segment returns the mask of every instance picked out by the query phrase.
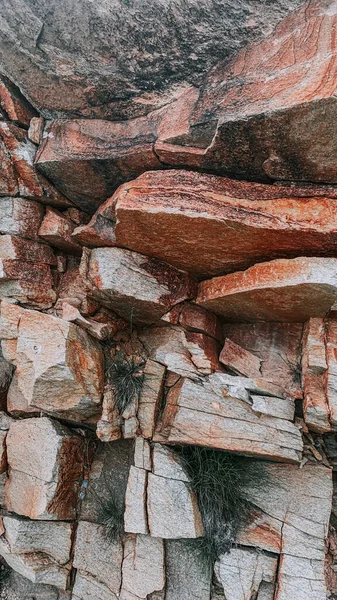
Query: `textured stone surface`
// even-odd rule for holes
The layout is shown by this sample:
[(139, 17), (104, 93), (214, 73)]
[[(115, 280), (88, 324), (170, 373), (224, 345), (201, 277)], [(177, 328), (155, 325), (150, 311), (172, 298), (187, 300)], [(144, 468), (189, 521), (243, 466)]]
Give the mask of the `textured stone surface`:
[(43, 583), (53, 585), (62, 589), (66, 589), (70, 571), (70, 558), (72, 531), (72, 525), (67, 523), (52, 523), (23, 520), (11, 517), (4, 517), (5, 534), (0, 540), (0, 553), (12, 568), (35, 583)]
[(84, 521), (80, 521), (77, 529), (75, 547), (73, 566), (78, 570), (78, 574), (87, 577), (93, 586), (97, 580), (107, 588), (107, 593), (118, 594), (121, 584), (121, 572), (123, 553), (122, 545), (120, 540), (111, 540), (107, 535), (104, 526), (97, 524)]
[(303, 351), (302, 358), (302, 375), (304, 398), (303, 408), (306, 425), (312, 430), (324, 433), (331, 430), (330, 417), (330, 411), (328, 403), (326, 384), (326, 372), (328, 368), (326, 354), (326, 335), (324, 319), (320, 318), (311, 318), (305, 325), (303, 335), (302, 347)]
[(75, 226), (72, 222), (55, 209), (47, 207), (45, 216), (38, 233), (40, 238), (41, 238), (49, 244), (66, 253), (80, 255), (81, 253), (81, 249), (79, 245), (75, 243), (71, 236)]
[(265, 555), (250, 549), (233, 548), (230, 553), (221, 556), (215, 567), (215, 571), (218, 581), (222, 585), (226, 600), (247, 600), (256, 594), (260, 597), (259, 590), (263, 582), (268, 583), (272, 583), (275, 581), (277, 569), (277, 557)]
[(46, 115), (105, 117), (116, 118), (146, 113), (154, 106), (167, 103), (166, 89), (176, 83), (197, 80), (212, 66), (221, 59), (227, 59), (243, 45), (258, 36), (267, 35), (283, 17), (300, 4), (300, 0), (276, 1), (271, 8), (260, 1), (256, 3), (244, 0), (236, 7), (226, 1), (220, 6), (211, 0), (205, 0), (200, 4), (190, 0), (185, 5), (177, 6), (169, 4), (163, 13), (161, 4), (156, 1), (150, 5), (143, 1), (135, 8), (117, 0), (105, 2), (99, 7), (85, 0), (79, 8), (68, 1), (61, 6), (55, 1), (26, 2), (17, 0), (4, 4), (2, 13), (0, 59), (1, 70), (9, 75), (36, 107)]
[(124, 545), (124, 557), (122, 571), (122, 577), (123, 581), (120, 596), (121, 600), (132, 600), (145, 599), (153, 592), (163, 590), (165, 583), (164, 560), (164, 549), (163, 540), (141, 535), (131, 535), (126, 538)]
[(160, 404), (163, 392), (163, 386), (166, 369), (163, 365), (152, 360), (147, 360), (144, 369), (144, 383), (139, 398), (137, 416), (139, 422), (139, 426), (143, 437), (148, 438), (152, 438), (154, 431), (157, 417), (159, 412)]
[(183, 376), (187, 376), (196, 379), (201, 375), (207, 375), (216, 370), (220, 370), (221, 366), (218, 359), (218, 343), (212, 338), (203, 334), (185, 331), (180, 327), (174, 327), (157, 327), (141, 330), (139, 337), (149, 355), (150, 359), (163, 364), (170, 370)]
[(300, 258), (289, 260), (281, 259), (256, 265), (243, 272), (239, 272), (205, 281), (200, 284), (196, 302), (202, 306), (219, 314), (229, 321), (264, 321), (302, 322), (311, 317), (322, 317), (330, 310), (337, 298), (337, 260), (333, 258), (326, 259), (320, 258)]
[(38, 232), (43, 216), (44, 210), (41, 205), (34, 201), (16, 197), (8, 197), (0, 199), (0, 234), (8, 234), (19, 235), (26, 238), (33, 239), (38, 239)]
[(219, 359), (222, 364), (238, 375), (254, 378), (261, 376), (261, 368), (262, 366), (260, 358), (246, 350), (234, 342), (229, 338), (227, 338), (224, 346), (220, 354)]
[(282, 396), (287, 396), (293, 399), (302, 399), (302, 391), (300, 378), (301, 372), (301, 351), (303, 324), (267, 322), (226, 324), (224, 328), (224, 335), (229, 339), (261, 360), (261, 374), (263, 381), (279, 387)]
[(42, 417), (12, 422), (7, 437), (7, 450), (9, 470), (9, 477), (6, 483), (6, 503), (8, 510), (35, 519), (69, 519), (74, 518), (78, 491), (83, 465), (83, 439), (59, 423), (48, 418)]
[(1, 76), (0, 79), (0, 102), (1, 112), (3, 117), (23, 126), (29, 126), (31, 119), (36, 117), (36, 112), (29, 104), (19, 90), (8, 78)]
[(215, 373), (199, 383), (184, 379), (180, 381), (170, 390), (162, 417), (153, 440), (171, 443), (189, 443), (260, 456), (273, 460), (297, 462), (301, 459), (302, 443), (300, 432), (292, 422), (265, 414), (260, 416), (256, 414), (251, 406), (250, 394), (263, 393), (252, 380), (219, 373)]
[(125, 499), (124, 528), (126, 532), (144, 534), (148, 533), (146, 504), (147, 484), (147, 472), (145, 469), (131, 466), (130, 469)]
[(147, 498), (147, 505), (149, 528), (151, 536), (169, 539), (180, 538), (195, 538), (203, 535), (203, 527), (196, 497), (190, 490), (186, 482), (180, 479), (170, 478), (155, 475), (150, 473), (148, 477)]
[(152, 323), (159, 319), (166, 311), (183, 300), (193, 298), (197, 292), (197, 284), (193, 277), (187, 273), (176, 269), (167, 264), (151, 259), (139, 254), (118, 248), (101, 248), (91, 251), (88, 266), (88, 279), (93, 288), (91, 294), (96, 301), (115, 311), (128, 320), (144, 323)]
[[(16, 369), (8, 395), (9, 410), (14, 413), (19, 413), (31, 408), (38, 409), (71, 419), (84, 419), (99, 412), (103, 387), (102, 351), (94, 340), (76, 325), (49, 315), (17, 308), (10, 304), (3, 302), (1, 306), (1, 316), (4, 327), (2, 347), (4, 351), (16, 339), (14, 356), (8, 358), (15, 364)], [(6, 320), (16, 310), (17, 331), (11, 332), (6, 325)]]
[(335, 211), (336, 189), (326, 190), (318, 187), (275, 186), (244, 182), (197, 173), (173, 170), (149, 172), (119, 188), (112, 198), (102, 205), (89, 225), (77, 231), (77, 239), (87, 246), (120, 246), (159, 259), (204, 278), (247, 268), (255, 263), (280, 257), (313, 256), (335, 254), (337, 219)]
[(198, 547), (199, 540), (165, 540), (165, 554), (167, 579), (165, 600), (175, 600), (178, 598), (181, 600), (190, 600), (191, 597), (197, 600), (209, 600), (210, 596), (210, 591), (211, 575), (210, 570), (204, 563), (200, 555), (200, 547)]

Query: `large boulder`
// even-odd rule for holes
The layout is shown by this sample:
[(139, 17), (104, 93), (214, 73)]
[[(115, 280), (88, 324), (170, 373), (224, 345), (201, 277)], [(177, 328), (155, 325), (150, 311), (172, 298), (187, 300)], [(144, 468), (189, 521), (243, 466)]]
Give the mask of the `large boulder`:
[(168, 98), (167, 89), (177, 83), (197, 80), (219, 60), (227, 59), (240, 47), (251, 40), (270, 32), (280, 19), (301, 4), (301, 0), (278, 0), (270, 6), (261, 1), (242, 0), (235, 8), (230, 2), (219, 3), (214, 0), (204, 0), (200, 3), (190, 0), (184, 4), (168, 3), (165, 7), (157, 0), (150, 3), (143, 0), (135, 6), (121, 0), (105, 1), (100, 6), (86, 0), (77, 5), (68, 0), (62, 2), (41, 0), (6, 0), (2, 7), (1, 22), (0, 69), (10, 77), (38, 109), (46, 116), (81, 116), (119, 118), (148, 112), (155, 106), (167, 104)]

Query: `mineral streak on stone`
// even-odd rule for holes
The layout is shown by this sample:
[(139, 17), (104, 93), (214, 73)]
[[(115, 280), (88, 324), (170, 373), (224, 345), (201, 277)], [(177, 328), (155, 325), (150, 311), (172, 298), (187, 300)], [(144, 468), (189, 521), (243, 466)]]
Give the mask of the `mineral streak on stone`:
[(336, 253), (337, 229), (337, 218), (335, 208), (335, 190), (331, 191), (332, 197), (318, 187), (303, 188), (266, 185), (233, 180), (199, 173), (173, 170), (144, 173), (134, 181), (121, 186), (112, 197), (101, 206), (88, 225), (76, 229), (73, 237), (86, 246), (120, 246), (165, 261), (178, 268), (186, 270), (201, 278), (205, 278), (247, 268), (255, 263), (276, 258), (303, 256), (332, 256)]
[(83, 467), (83, 439), (56, 421), (43, 417), (16, 421), (12, 422), (7, 437), (7, 450), (9, 470), (9, 477), (6, 484), (6, 503), (8, 510), (33, 519), (53, 520), (58, 519), (70, 519), (75, 518), (78, 489)]
[(199, 291), (196, 303), (222, 316), (229, 321), (264, 321), (303, 322), (312, 317), (322, 317), (330, 310), (337, 298), (337, 258), (312, 258), (300, 257), (292, 260), (280, 259), (255, 265), (246, 271), (234, 273), (202, 282), (199, 286)]
[(15, 414), (25, 413), (27, 409), (38, 409), (70, 419), (85, 419), (99, 413), (103, 389), (103, 353), (97, 342), (78, 326), (58, 318), (35, 311), (28, 311), (12, 305), (7, 302), (1, 302), (2, 346), (5, 356), (17, 367), (8, 394), (8, 409)]
[(91, 294), (94, 300), (115, 311), (123, 317), (132, 322), (152, 323), (159, 319), (167, 310), (176, 304), (188, 298), (193, 298), (197, 292), (197, 282), (192, 276), (169, 265), (142, 255), (119, 248), (102, 248), (92, 250), (89, 260), (88, 269), (88, 279), (93, 288)]
[[(263, 389), (257, 387), (254, 381), (217, 372), (200, 382), (194, 382), (188, 379), (182, 379), (169, 391), (161, 422), (159, 423), (154, 436), (154, 441), (173, 444), (194, 444), (263, 457), (272, 460), (287, 462), (300, 462), (303, 445), (300, 432), (292, 422), (286, 419), (290, 411), (285, 407), (284, 419), (266, 414), (258, 414), (253, 410), (250, 394), (264, 395)], [(195, 401), (196, 396), (198, 400), (197, 407)]]

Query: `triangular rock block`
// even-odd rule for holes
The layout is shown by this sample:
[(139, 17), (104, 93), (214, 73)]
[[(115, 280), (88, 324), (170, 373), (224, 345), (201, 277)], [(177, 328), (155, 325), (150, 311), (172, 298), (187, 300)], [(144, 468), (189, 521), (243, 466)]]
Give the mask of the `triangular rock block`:
[(197, 282), (192, 276), (169, 265), (142, 255), (120, 248), (100, 248), (92, 250), (88, 263), (87, 277), (92, 287), (91, 294), (94, 300), (113, 310), (131, 322), (152, 323), (156, 321), (173, 306), (187, 299), (193, 298), (197, 292)]
[(229, 321), (260, 321), (303, 322), (312, 317), (322, 317), (329, 311), (337, 299), (337, 258), (314, 258), (300, 257), (292, 260), (278, 260), (257, 264), (245, 271), (214, 278), (203, 282), (199, 286), (199, 291), (196, 303), (224, 317)]
[[(267, 395), (261, 384), (257, 386), (254, 381), (247, 378), (232, 376), (217, 372), (199, 382), (194, 382), (188, 379), (181, 379), (168, 393), (166, 405), (154, 436), (154, 440), (164, 443), (191, 444), (216, 448), (229, 451), (258, 456), (272, 460), (287, 462), (300, 462), (303, 446), (300, 431), (288, 418), (288, 408), (285, 407), (284, 419), (261, 413), (258, 407), (255, 412), (251, 395)], [(281, 399), (280, 406), (285, 405)]]
[(159, 259), (202, 278), (218, 275), (249, 267), (257, 262), (280, 257), (334, 255), (337, 247), (337, 235), (336, 190), (331, 190), (331, 198), (327, 197), (329, 193), (326, 189), (318, 187), (275, 186), (238, 181), (188, 171), (153, 171), (142, 175), (134, 181), (123, 186), (99, 208), (89, 224), (75, 229), (74, 238), (85, 246), (120, 246)]

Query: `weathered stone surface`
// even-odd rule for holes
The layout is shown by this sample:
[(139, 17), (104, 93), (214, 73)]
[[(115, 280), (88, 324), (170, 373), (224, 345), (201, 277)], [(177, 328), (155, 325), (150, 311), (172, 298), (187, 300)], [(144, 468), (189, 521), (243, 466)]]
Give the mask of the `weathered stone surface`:
[(33, 117), (30, 121), (29, 126), (28, 133), (27, 133), (29, 140), (37, 145), (41, 144), (45, 121), (43, 117)]
[[(134, 9), (118, 0), (104, 4), (104, 11), (86, 0), (80, 8), (68, 2), (61, 7), (55, 0), (47, 3), (43, 0), (24, 6), (20, 0), (3, 5), (1, 28), (0, 69), (9, 75), (36, 107), (46, 116), (126, 118), (149, 112), (154, 107), (168, 102), (168, 88), (179, 82), (197, 81), (219, 60), (228, 60), (241, 46), (258, 37), (270, 33), (281, 19), (300, 4), (299, 0), (275, 2), (272, 8), (259, 1), (253, 5), (245, 0), (237, 8), (228, 3), (219, 6), (211, 1), (205, 1), (200, 5), (192, 0), (179, 7), (169, 5), (163, 13), (161, 4), (156, 2), (149, 6), (147, 2), (142, 2)], [(114, 32), (111, 37), (106, 32)]]
[(320, 318), (311, 318), (304, 326), (302, 346), (302, 377), (304, 397), (303, 407), (305, 423), (312, 430), (324, 433), (331, 430), (330, 417), (330, 411), (327, 398), (326, 379), (327, 364), (326, 353), (326, 336), (324, 319)]
[(175, 325), (180, 325), (188, 331), (203, 333), (212, 337), (221, 342), (223, 341), (223, 336), (222, 325), (218, 318), (213, 314), (199, 306), (187, 302), (176, 306), (170, 311), (163, 316), (161, 321), (164, 323), (166, 322)]
[(337, 427), (337, 358), (336, 352), (337, 348), (337, 319), (326, 319), (326, 355), (327, 369), (324, 380), (325, 387), (324, 388), (328, 404), (328, 407), (331, 425), (335, 430)]
[(146, 361), (144, 369), (144, 377), (143, 384), (138, 403), (138, 407), (137, 416), (141, 433), (144, 438), (152, 438), (154, 431), (159, 410), (161, 398), (162, 398), (164, 381), (166, 370), (165, 366), (150, 359)]
[(0, 593), (1, 600), (70, 600), (69, 592), (66, 592), (50, 585), (33, 583), (27, 578), (12, 570), (9, 576), (8, 581), (3, 584)]
[(3, 521), (5, 530), (4, 536), (0, 538), (0, 553), (12, 568), (35, 583), (43, 583), (53, 585), (62, 589), (66, 589), (70, 571), (70, 558), (72, 531), (72, 525), (67, 523), (56, 523), (22, 520), (11, 517), (4, 517)]
[(188, 379), (182, 379), (169, 391), (161, 422), (158, 426), (154, 438), (157, 442), (195, 444), (264, 457), (274, 460), (294, 462), (300, 461), (302, 449), (301, 434), (292, 422), (268, 415), (257, 415), (251, 406), (250, 393), (264, 395), (263, 390), (257, 387), (253, 381), (245, 378), (232, 376), (217, 372), (200, 382), (194, 382)]
[(213, 119), (213, 123), (218, 122), (218, 128), (202, 164), (223, 173), (258, 180), (279, 179), (336, 182), (336, 141), (327, 124), (334, 121), (336, 109), (334, 80), (335, 64), (335, 44), (331, 37), (334, 31), (336, 14), (334, 3), (317, 1), (305, 5), (284, 20), (276, 30), (263, 41), (243, 50), (227, 65), (219, 64), (205, 79), (192, 120), (199, 130)]
[(2, 259), (0, 253), (0, 298), (11, 298), (29, 308), (49, 309), (56, 300), (56, 294), (53, 288), (53, 281), (50, 266), (47, 264), (30, 262), (22, 260)]
[(70, 254), (81, 255), (81, 247), (75, 243), (71, 236), (75, 226), (72, 222), (55, 209), (48, 207), (46, 209), (46, 213), (38, 233), (39, 237), (51, 245), (66, 253)]
[(256, 356), (233, 342), (230, 338), (227, 338), (224, 346), (220, 354), (219, 360), (223, 364), (236, 374), (246, 376), (246, 377), (257, 378), (261, 377), (261, 361), (258, 356)]
[(0, 414), (0, 474), (5, 473), (7, 470), (8, 465), (7, 464), (7, 456), (6, 439), (9, 428), (12, 421), (12, 418), (4, 412), (1, 411)]
[(153, 473), (158, 476), (165, 477), (171, 479), (176, 479), (182, 481), (188, 482), (189, 481), (188, 477), (183, 468), (178, 458), (171, 449), (167, 447), (160, 444), (154, 444), (153, 451)]
[[(268, 516), (284, 524), (280, 527), (281, 555), (276, 596), (277, 600), (287, 600), (291, 598), (325, 600), (326, 596), (326, 589), (323, 575), (325, 548), (325, 539), (327, 535), (331, 508), (332, 490), (331, 471), (325, 467), (318, 465), (306, 465), (301, 469), (294, 466), (268, 464), (268, 483), (266, 487), (254, 485), (247, 489), (247, 496), (254, 506), (260, 509)], [(256, 538), (254, 544), (264, 549), (265, 535), (261, 527), (260, 543), (256, 544)]]
[(19, 90), (8, 78), (1, 76), (0, 79), (0, 105), (2, 116), (9, 119), (19, 125), (29, 126), (31, 119), (35, 117), (37, 113), (24, 97)]
[(76, 532), (75, 551), (73, 565), (78, 571), (80, 575), (92, 579), (92, 586), (96, 581), (107, 587), (107, 593), (116, 594), (117, 597), (121, 585), (123, 550), (120, 539), (112, 540), (106, 535), (105, 526), (85, 521), (80, 521)]
[(301, 349), (303, 324), (267, 322), (225, 324), (224, 329), (225, 337), (246, 350), (261, 360), (261, 376), (264, 382), (269, 382), (271, 386), (277, 386), (281, 393), (276, 393), (276, 389), (271, 394), (277, 396), (288, 397), (294, 399), (302, 399), (302, 391), (300, 378), (301, 370)]
[(92, 213), (124, 181), (132, 179), (145, 171), (160, 168), (161, 164), (153, 149), (157, 118), (152, 119), (141, 118), (130, 121), (116, 122), (97, 120), (62, 120), (53, 122), (46, 128), (44, 140), (37, 156), (36, 163), (40, 172), (56, 183), (62, 192), (82, 209)]
[[(90, 469), (87, 491), (82, 502), (80, 514), (81, 519), (90, 522), (99, 523), (103, 523), (106, 516), (106, 509), (112, 499), (121, 510), (121, 522), (123, 525), (123, 510), (130, 467), (132, 465), (134, 452), (133, 443), (127, 440), (118, 440), (111, 443), (99, 443)], [(87, 488), (83, 488), (84, 493)]]
[(35, 240), (38, 238), (38, 232), (43, 216), (44, 210), (41, 205), (34, 201), (23, 198), (13, 198), (8, 197), (0, 199), (0, 233), (16, 235)]
[(75, 581), (73, 589), (72, 600), (97, 600), (98, 597), (101, 600), (117, 600), (117, 596), (113, 593), (109, 591), (107, 587), (98, 580), (97, 580), (86, 573), (77, 572)]
[(186, 299), (194, 297), (197, 292), (197, 284), (193, 277), (166, 264), (149, 258), (145, 256), (119, 248), (101, 248), (91, 251), (88, 266), (88, 279), (93, 288), (91, 294), (95, 300), (113, 310), (128, 320), (144, 323), (152, 323), (158, 320), (169, 308)]
[(8, 509), (22, 515), (35, 519), (74, 519), (77, 500), (78, 489), (83, 467), (83, 439), (79, 436), (72, 433), (61, 424), (46, 417), (15, 421), (12, 422), (6, 439), (9, 470), (9, 477), (6, 483), (6, 504)]
[(337, 217), (335, 211), (335, 190), (328, 191), (319, 187), (273, 186), (232, 180), (193, 172), (172, 170), (145, 173), (132, 182), (120, 187), (111, 199), (107, 200), (99, 209), (89, 225), (75, 231), (75, 238), (86, 246), (120, 246), (167, 262), (180, 269), (184, 269), (201, 278), (205, 278), (247, 268), (255, 263), (276, 258), (303, 256), (335, 255), (336, 245)]
[(152, 469), (151, 456), (151, 448), (149, 442), (142, 437), (137, 437), (135, 441), (135, 446), (134, 463), (135, 467), (149, 471), (153, 470)]
[(203, 334), (185, 331), (180, 327), (172, 327), (156, 327), (149, 329), (144, 329), (139, 333), (139, 337), (149, 355), (149, 358), (157, 362), (165, 365), (170, 370), (178, 374), (196, 379), (201, 375), (207, 375), (216, 370), (221, 370), (221, 366), (218, 359), (218, 343), (212, 338)]
[(147, 486), (147, 472), (145, 469), (131, 466), (130, 469), (125, 499), (124, 527), (126, 532), (144, 534), (148, 533), (146, 504)]
[(223, 586), (224, 594), (226, 600), (247, 600), (254, 596), (260, 598), (259, 590), (263, 582), (272, 583), (275, 581), (277, 570), (277, 556), (269, 556), (259, 553), (252, 549), (233, 548), (230, 553), (221, 556), (220, 559), (216, 562), (215, 571), (218, 581)]
[(36, 152), (36, 146), (28, 139), (26, 130), (18, 127), (12, 123), (0, 121), (0, 139), (2, 142), (2, 149), (5, 149), (11, 160), (13, 166), (17, 189), (22, 196), (34, 199), (57, 206), (64, 207), (71, 206), (74, 204), (66, 198), (45, 178), (37, 171), (33, 164)]
[[(17, 367), (8, 394), (8, 406), (10, 411), (16, 413), (24, 412), (28, 408), (38, 409), (74, 420), (87, 418), (99, 412), (103, 388), (103, 355), (98, 343), (77, 326), (61, 319), (34, 311), (20, 309), (6, 302), (1, 303), (1, 319), (3, 326), (2, 337), (5, 338), (2, 343), (3, 351), (17, 339), (14, 355), (6, 357)], [(12, 329), (6, 324), (14, 312), (17, 326)]]
[(56, 266), (57, 262), (52, 249), (47, 245), (43, 243), (39, 243), (32, 240), (24, 239), (15, 235), (11, 235), (0, 235), (0, 257), (4, 260), (18, 260), (22, 261)]
[(151, 536), (169, 539), (176, 538), (195, 538), (203, 535), (203, 526), (196, 496), (189, 488), (187, 483), (180, 478), (178, 479), (159, 476), (149, 473), (148, 477), (147, 496), (147, 508), (149, 529)]
[(10, 385), (14, 369), (12, 364), (5, 359), (1, 347), (0, 343), (0, 408), (6, 411), (7, 407), (7, 395), (8, 389)]
[(117, 408), (115, 394), (113, 390), (108, 390), (103, 395), (102, 408), (102, 412), (96, 428), (96, 436), (103, 442), (109, 442), (122, 438), (122, 433), (121, 427), (122, 425), (122, 418)]
[(301, 257), (290, 260), (281, 259), (255, 265), (246, 271), (234, 273), (202, 282), (199, 286), (198, 296), (196, 302), (207, 309), (223, 316), (229, 321), (257, 321), (261, 320), (291, 322), (302, 322), (312, 317), (323, 317), (333, 305), (337, 297), (337, 260), (333, 258), (311, 258)]
[(141, 535), (128, 535), (124, 543), (124, 557), (122, 571), (122, 577), (121, 600), (132, 600), (145, 599), (153, 592), (163, 590), (165, 583), (164, 556), (164, 549), (163, 540)]
[(211, 575), (210, 570), (204, 563), (198, 544), (198, 540), (165, 540), (165, 550), (166, 572), (167, 579), (165, 600), (190, 600), (191, 597), (197, 600), (209, 600), (210, 596), (210, 589)]
[(105, 322), (100, 322), (93, 319), (87, 319), (83, 317), (78, 309), (72, 305), (66, 302), (62, 302), (62, 319), (67, 321), (72, 322), (86, 330), (90, 335), (99, 340), (104, 340), (110, 337), (116, 332), (115, 323), (113, 325), (107, 317)]

